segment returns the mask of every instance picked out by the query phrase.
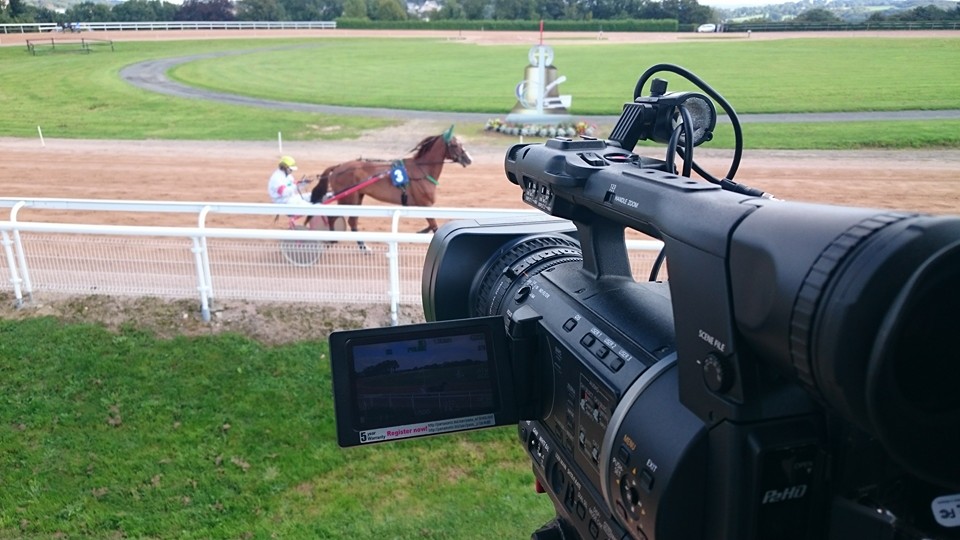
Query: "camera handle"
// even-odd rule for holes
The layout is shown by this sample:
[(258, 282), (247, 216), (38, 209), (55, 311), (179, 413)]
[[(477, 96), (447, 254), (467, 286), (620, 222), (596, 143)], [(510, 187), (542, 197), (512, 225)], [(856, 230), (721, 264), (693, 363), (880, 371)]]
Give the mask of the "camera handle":
[(583, 258), (583, 271), (592, 278), (597, 279), (605, 277), (621, 277), (632, 278), (632, 273), (625, 245), (624, 226), (610, 220), (601, 218), (594, 215), (588, 220), (582, 220), (573, 219), (579, 233)]

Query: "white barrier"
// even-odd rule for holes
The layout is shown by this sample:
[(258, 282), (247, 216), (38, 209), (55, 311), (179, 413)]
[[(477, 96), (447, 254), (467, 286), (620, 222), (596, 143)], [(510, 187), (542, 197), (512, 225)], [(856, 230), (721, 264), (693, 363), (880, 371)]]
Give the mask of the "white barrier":
[[(390, 219), (389, 232), (352, 232), (210, 227), (207, 223), (211, 215), (275, 215), (290, 212), (289, 205), (68, 199), (32, 199), (0, 198), (0, 208), (10, 208), (9, 219), (0, 223), (0, 242), (5, 254), (0, 260), (0, 275), (6, 270), (0, 289), (10, 288), (18, 305), (38, 292), (179, 298), (199, 296), (202, 316), (208, 321), (214, 298), (294, 302), (389, 304), (392, 323), (397, 324), (400, 304), (420, 303), (420, 282), (426, 249), (432, 235), (398, 232), (401, 218), (480, 219), (508, 216), (546, 218), (542, 213), (532, 210), (320, 205), (296, 208), (298, 214)], [(113, 215), (117, 212), (195, 215), (196, 226), (116, 225), (79, 222)], [(636, 273), (649, 268), (661, 243), (653, 241), (628, 241)], [(285, 258), (280, 246), (285, 242), (307, 242), (293, 251), (308, 258), (301, 260)], [(45, 221), (43, 214), (47, 211), (70, 211), (77, 222)], [(23, 211), (30, 211), (31, 221), (21, 220)], [(365, 242), (368, 249), (361, 250), (357, 242)]]
[(55, 23), (14, 23), (0, 24), (0, 33), (56, 32), (73, 30), (77, 32), (88, 31), (132, 31), (187, 30), (292, 30), (315, 29), (336, 29), (336, 21), (156, 21), (154, 22), (75, 22), (64, 28)]

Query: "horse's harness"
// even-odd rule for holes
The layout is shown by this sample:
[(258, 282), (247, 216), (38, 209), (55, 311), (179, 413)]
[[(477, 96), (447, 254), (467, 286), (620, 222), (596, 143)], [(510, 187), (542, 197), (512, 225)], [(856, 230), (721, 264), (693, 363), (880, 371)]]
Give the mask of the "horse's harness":
[[(375, 174), (360, 182), (354, 185), (335, 193), (321, 202), (324, 204), (329, 204), (347, 196), (385, 178), (390, 178), (392, 184), (401, 191), (401, 206), (408, 206), (408, 198), (407, 187), (412, 179), (406, 169), (403, 159), (398, 159), (391, 162), (390, 168), (383, 172)], [(428, 180), (438, 187), (439, 181), (431, 175), (425, 174), (422, 178)], [(439, 163), (446, 163), (446, 158), (438, 162), (416, 163), (418, 168), (423, 169), (423, 165), (427, 165)]]

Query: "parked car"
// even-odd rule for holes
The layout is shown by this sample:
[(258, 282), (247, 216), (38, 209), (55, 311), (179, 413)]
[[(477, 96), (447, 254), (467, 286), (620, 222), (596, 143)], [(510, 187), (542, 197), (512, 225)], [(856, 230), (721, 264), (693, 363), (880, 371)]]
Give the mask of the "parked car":
[(717, 24), (708, 23), (706, 24), (702, 24), (696, 28), (696, 32), (701, 33), (717, 32)]

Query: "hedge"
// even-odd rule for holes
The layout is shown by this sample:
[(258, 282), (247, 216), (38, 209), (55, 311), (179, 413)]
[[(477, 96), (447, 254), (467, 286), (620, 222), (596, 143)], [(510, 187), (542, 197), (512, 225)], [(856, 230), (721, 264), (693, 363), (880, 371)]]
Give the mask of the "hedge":
[[(439, 20), (414, 20), (392, 21), (346, 18), (336, 19), (337, 28), (349, 29), (408, 30), (474, 30), (507, 31), (539, 30), (539, 21), (521, 20), (453, 20), (449, 19)], [(674, 32), (678, 30), (678, 22), (674, 19), (649, 20), (629, 19), (611, 20), (553, 20), (545, 21), (545, 29), (552, 31), (579, 32)]]

